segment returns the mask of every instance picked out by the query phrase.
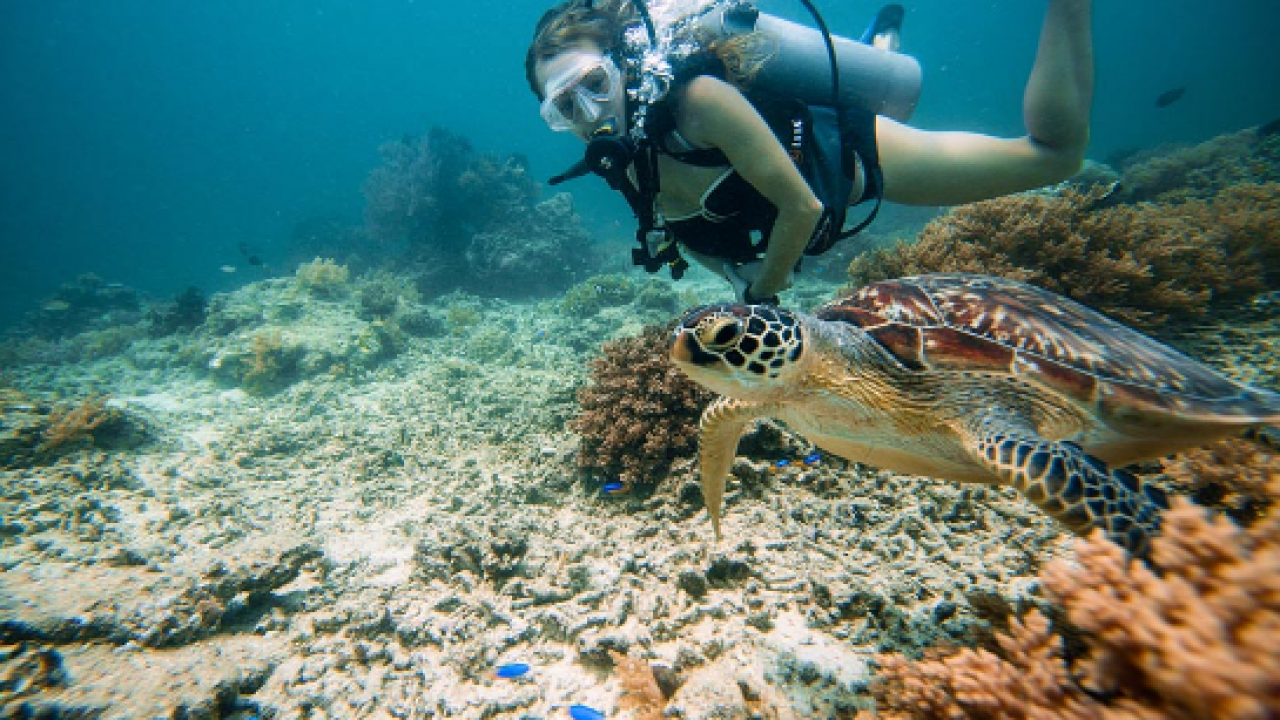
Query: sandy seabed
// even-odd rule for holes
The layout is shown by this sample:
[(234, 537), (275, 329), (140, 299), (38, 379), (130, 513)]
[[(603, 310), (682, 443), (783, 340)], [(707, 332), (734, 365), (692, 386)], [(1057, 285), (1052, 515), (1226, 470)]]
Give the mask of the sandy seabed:
[[(7, 458), (0, 493), (0, 717), (567, 718), (572, 704), (618, 718), (838, 718), (865, 706), (873, 653), (971, 641), (991, 628), (990, 607), (1041, 604), (1037, 573), (1047, 560), (1069, 553), (1070, 536), (1013, 492), (898, 476), (828, 458), (776, 468), (773, 457), (739, 457), (726, 508), (725, 539), (714, 543), (691, 462), (626, 495), (609, 495), (576, 468), (577, 438), (565, 427), (587, 373), (586, 359), (606, 337), (634, 333), (642, 325), (631, 307), (608, 308), (584, 320), (565, 317), (553, 304), (477, 301), (474, 327), (403, 339), (395, 353), (354, 373), (340, 362), (270, 393), (250, 394), (212, 372), (226, 347), (190, 348), (209, 339), (142, 339), (114, 352), (19, 363), (6, 372), (3, 433), (10, 441), (58, 400), (108, 394), (107, 407), (143, 440), (121, 447), (87, 441), (43, 461)], [(359, 327), (353, 302), (330, 298), (271, 321), (289, 338)], [(661, 702), (639, 698), (618, 668), (619, 655), (648, 662), (662, 691)], [(280, 284), (247, 285), (227, 303), (272, 305)], [(780, 435), (779, 452), (800, 459), (810, 450), (798, 438)], [(531, 671), (517, 678), (497, 678), (495, 667), (526, 662)]]

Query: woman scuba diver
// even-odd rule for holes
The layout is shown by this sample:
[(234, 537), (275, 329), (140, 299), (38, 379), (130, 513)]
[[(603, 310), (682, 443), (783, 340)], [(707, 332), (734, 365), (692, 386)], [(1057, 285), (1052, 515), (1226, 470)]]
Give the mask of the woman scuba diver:
[[(923, 131), (890, 117), (879, 97), (846, 102), (839, 77), (856, 75), (858, 68), (840, 68), (830, 34), (826, 38), (832, 91), (830, 104), (808, 102), (777, 113), (773, 100), (795, 94), (775, 72), (763, 88), (769, 65), (787, 49), (789, 28), (764, 27), (768, 47), (760, 48), (761, 27), (746, 33), (721, 32), (730, 19), (779, 22), (742, 3), (704, 3), (705, 8), (721, 8), (715, 23), (689, 22), (685, 31), (696, 36), (698, 50), (666, 66), (637, 49), (636, 34), (643, 20), (652, 50), (657, 40), (644, 0), (570, 0), (549, 10), (538, 23), (526, 60), (527, 79), (552, 130), (571, 132), (589, 143), (587, 158), (575, 175), (593, 169), (626, 195), (641, 222), (639, 262), (652, 271), (668, 263), (678, 278), (685, 254), (730, 281), (745, 302), (777, 302), (803, 255), (823, 252), (840, 236), (846, 208), (868, 200), (924, 205), (948, 205), (977, 201), (1060, 182), (1080, 169), (1088, 140), (1093, 84), (1091, 0), (1050, 0), (1023, 101), (1026, 136), (1005, 139), (975, 133)], [(880, 30), (882, 41), (896, 30), (892, 17)], [(913, 96), (899, 116), (903, 121), (914, 105)], [(668, 242), (654, 242), (655, 228)], [(875, 49), (883, 57), (906, 57)]]

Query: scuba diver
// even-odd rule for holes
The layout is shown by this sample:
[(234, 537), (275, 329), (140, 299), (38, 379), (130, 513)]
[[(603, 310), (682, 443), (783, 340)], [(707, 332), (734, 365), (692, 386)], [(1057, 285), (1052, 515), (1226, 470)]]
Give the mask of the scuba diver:
[[(1060, 182), (1079, 171), (1088, 141), (1093, 79), (1090, 0), (1050, 0), (1022, 103), (1027, 136), (1007, 139), (968, 132), (925, 131), (906, 124), (919, 92), (919, 64), (896, 51), (901, 7), (887, 6), (859, 42), (832, 36), (808, 0), (801, 0), (814, 16), (818, 31), (770, 16), (741, 0), (693, 0), (695, 8), (658, 28), (644, 0), (570, 0), (544, 13), (526, 57), (526, 79), (541, 102), (541, 114), (553, 130), (571, 132), (588, 144), (585, 159), (551, 184), (594, 171), (625, 196), (640, 223), (634, 260), (652, 272), (666, 265), (677, 279), (687, 266), (686, 255), (729, 281), (744, 303), (778, 303), (777, 294), (790, 286), (803, 255), (817, 255), (872, 221), (881, 200), (918, 205), (950, 205), (982, 200)], [(874, 203), (869, 215), (852, 230), (845, 229), (846, 209), (864, 202)]]

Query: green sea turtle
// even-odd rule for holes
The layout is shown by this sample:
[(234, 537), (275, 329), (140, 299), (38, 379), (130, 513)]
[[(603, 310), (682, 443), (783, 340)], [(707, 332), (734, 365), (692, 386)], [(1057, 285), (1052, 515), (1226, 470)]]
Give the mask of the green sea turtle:
[(766, 305), (717, 305), (694, 308), (684, 316), (672, 337), (671, 358), (691, 379), (723, 395), (706, 410), (701, 420), (700, 461), (704, 497), (718, 539), (725, 483), (743, 427), (761, 417), (777, 418), (824, 450), (852, 460), (898, 472), (1012, 487), (1077, 533), (1098, 527), (1136, 555), (1145, 555), (1167, 501), (1162, 491), (1115, 467), (1168, 454), (1280, 420), (1280, 394), (1240, 385), (1175, 350), (1061, 296), (1015, 281), (975, 275), (935, 274), (874, 283), (809, 315)]

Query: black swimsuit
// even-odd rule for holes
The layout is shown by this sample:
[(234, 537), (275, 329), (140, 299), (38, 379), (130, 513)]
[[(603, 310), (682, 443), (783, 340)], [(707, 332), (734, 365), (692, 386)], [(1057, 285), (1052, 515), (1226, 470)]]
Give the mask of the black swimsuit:
[[(724, 167), (724, 172), (704, 191), (698, 211), (684, 215), (665, 217), (666, 226), (676, 240), (693, 251), (737, 263), (749, 262), (758, 258), (767, 247), (769, 236), (778, 214), (777, 208), (731, 166), (723, 152), (714, 148), (675, 150), (663, 146), (673, 142), (665, 137), (659, 151), (679, 162), (700, 167)], [(789, 113), (771, 112), (767, 106), (762, 113), (777, 135), (786, 148), (793, 139), (799, 147), (799, 169), (813, 191), (830, 213), (834, 232), (840, 232), (848, 206), (879, 197), (878, 172), (864, 172), (864, 189), (856, 203), (849, 203), (858, 162), (866, 169), (879, 168), (874, 131), (875, 116), (864, 112), (849, 113), (844, 130), (854, 150), (857, 162), (846, 162), (841, 153), (841, 131), (836, 113), (829, 108), (801, 106), (805, 130), (799, 138), (792, 138), (792, 119), (799, 111), (794, 103)], [(805, 253), (817, 254), (831, 247), (827, 237), (814, 237)], [(686, 145), (673, 128), (667, 135)]]
[(724, 167), (723, 171), (702, 194), (699, 208), (691, 213), (665, 216), (666, 226), (676, 240), (692, 251), (738, 263), (748, 262), (757, 258), (767, 245), (768, 235), (777, 217), (777, 209), (734, 169), (719, 150), (707, 149), (681, 153), (668, 153), (675, 161), (700, 167)]

